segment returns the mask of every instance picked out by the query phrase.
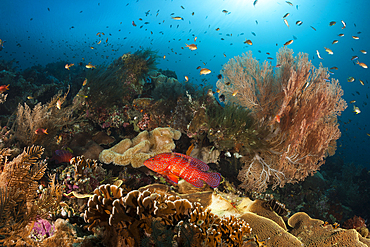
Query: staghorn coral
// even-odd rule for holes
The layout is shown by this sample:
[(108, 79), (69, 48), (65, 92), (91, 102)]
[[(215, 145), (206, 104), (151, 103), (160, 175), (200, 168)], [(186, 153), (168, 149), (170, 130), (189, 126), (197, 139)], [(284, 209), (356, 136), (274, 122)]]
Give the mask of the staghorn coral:
[(99, 160), (107, 164), (112, 163), (123, 166), (131, 164), (135, 168), (143, 166), (143, 162), (149, 158), (161, 153), (170, 152), (175, 148), (174, 140), (178, 140), (182, 133), (178, 131), (171, 128), (157, 128), (149, 132), (145, 131), (141, 132), (138, 136), (131, 140), (129, 139), (125, 139), (121, 141), (117, 144), (111, 148), (102, 151), (99, 156)]
[(3, 156), (5, 152), (1, 151), (1, 165), (4, 168), (0, 176), (0, 233), (1, 237), (0, 242), (8, 246), (16, 240), (22, 239), (27, 242), (31, 240), (27, 236), (29, 233), (26, 227), (29, 224), (48, 215), (56, 209), (61, 199), (62, 194), (61, 187), (55, 183), (55, 176), (51, 177), (48, 187), (41, 192), (38, 192), (38, 182), (44, 175), (46, 169), (46, 165), (45, 161), (38, 161), (43, 153), (44, 148), (32, 146), (24, 149), (24, 151), (10, 162)]
[[(253, 127), (257, 133), (262, 133), (260, 143), (265, 144), (243, 156), (242, 160), (245, 165), (239, 173), (238, 178), (242, 183), (240, 187), (251, 190), (264, 191), (270, 183), (273, 188), (302, 180), (316, 171), (324, 162), (324, 158), (333, 152), (336, 140), (341, 136), (336, 117), (346, 108), (346, 103), (342, 98), (343, 92), (337, 80), (328, 81), (329, 75), (327, 68), (315, 68), (309, 60), (307, 54), (300, 53), (294, 59), (292, 50), (282, 47), (277, 54), (277, 63), (282, 65), (274, 71), (272, 66), (265, 61), (261, 66), (249, 53), (231, 59), (223, 68), (223, 78), (217, 82), (217, 86), (225, 97), (228, 104), (235, 104), (247, 108), (255, 123)], [(239, 146), (243, 149), (243, 145)]]

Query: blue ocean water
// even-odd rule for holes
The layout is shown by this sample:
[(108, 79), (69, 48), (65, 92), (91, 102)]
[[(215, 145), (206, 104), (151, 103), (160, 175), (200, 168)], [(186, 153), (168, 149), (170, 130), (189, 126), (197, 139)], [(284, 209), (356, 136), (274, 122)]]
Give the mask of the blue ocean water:
[[(356, 60), (351, 61), (352, 56), (358, 56), (358, 61), (370, 64), (369, 54), (363, 54), (360, 50), (369, 51), (369, 28), (370, 18), (367, 12), (370, 6), (368, 1), (320, 0), (294, 0), (290, 2), (278, 0), (198, 0), (174, 1), (166, 0), (108, 1), (99, 0), (81, 1), (41, 1), (1, 0), (0, 5), (0, 39), (4, 41), (0, 55), (0, 59), (10, 60), (14, 59), (19, 62), (19, 68), (24, 69), (37, 64), (43, 65), (62, 60), (77, 64), (83, 60), (96, 65), (104, 63), (108, 64), (123, 54), (142, 48), (153, 48), (163, 58), (159, 60), (158, 68), (172, 70), (176, 72), (181, 82), (186, 74), (192, 82), (201, 84), (203, 79), (214, 85), (222, 66), (232, 57), (251, 50), (254, 56), (262, 62), (270, 57), (275, 59), (269, 59), (274, 66), (276, 53), (289, 39), (294, 41), (289, 47), (297, 54), (301, 52), (307, 53), (317, 68), (321, 62), (327, 68), (337, 67), (332, 76), (340, 81), (348, 107), (339, 118), (343, 135), (338, 142), (337, 155), (347, 163), (352, 163), (370, 168), (369, 155), (370, 130), (368, 124), (370, 117), (368, 102), (369, 88), (369, 70), (356, 65)], [(198, 65), (210, 69), (213, 73), (206, 75), (199, 75)], [(198, 47), (197, 51), (192, 51), (184, 46), (195, 43)], [(362, 113), (356, 115), (353, 111), (353, 100)], [(243, 43), (248, 39), (252, 40), (253, 46)], [(355, 82), (348, 82), (347, 77), (355, 77)], [(328, 54), (324, 47), (330, 48), (334, 54)], [(284, 22), (283, 16), (288, 13), (286, 18), (289, 28)], [(322, 60), (317, 57), (316, 49), (321, 54)], [(342, 19), (347, 25), (343, 30)], [(171, 17), (182, 17), (178, 21)], [(302, 25), (297, 25), (296, 21), (302, 21)], [(329, 25), (334, 20), (336, 25)], [(335, 40), (339, 41), (335, 44), (331, 44)], [(359, 39), (351, 38), (358, 35)], [(344, 36), (338, 37), (341, 32)], [(362, 86), (360, 80), (364, 82)]]

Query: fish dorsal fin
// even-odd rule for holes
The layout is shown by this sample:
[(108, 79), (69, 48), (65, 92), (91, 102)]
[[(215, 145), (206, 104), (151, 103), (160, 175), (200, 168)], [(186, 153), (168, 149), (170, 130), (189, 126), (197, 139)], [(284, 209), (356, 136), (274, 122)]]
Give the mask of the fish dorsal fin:
[(190, 165), (191, 165), (197, 168), (202, 171), (207, 171), (209, 170), (209, 166), (204, 162), (200, 160), (184, 154), (178, 153), (174, 153), (174, 154), (186, 159), (190, 161)]

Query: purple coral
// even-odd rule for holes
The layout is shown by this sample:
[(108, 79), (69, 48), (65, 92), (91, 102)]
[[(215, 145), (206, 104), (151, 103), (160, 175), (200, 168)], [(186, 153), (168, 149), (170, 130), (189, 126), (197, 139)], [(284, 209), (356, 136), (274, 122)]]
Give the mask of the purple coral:
[(30, 237), (35, 240), (40, 241), (53, 235), (55, 231), (55, 229), (54, 225), (49, 222), (48, 220), (42, 219), (38, 219), (35, 223), (32, 229)]

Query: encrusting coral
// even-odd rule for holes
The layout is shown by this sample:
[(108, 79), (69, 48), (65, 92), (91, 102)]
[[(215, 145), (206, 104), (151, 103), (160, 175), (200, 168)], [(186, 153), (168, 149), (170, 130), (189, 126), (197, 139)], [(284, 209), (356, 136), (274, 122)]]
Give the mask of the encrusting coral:
[(323, 247), (340, 246), (351, 246), (355, 247), (359, 246), (370, 246), (370, 240), (362, 238), (360, 234), (354, 229), (347, 230), (340, 228), (336, 228), (329, 224), (327, 225), (322, 221), (317, 219), (313, 219), (304, 212), (298, 212), (288, 219), (288, 225), (294, 228), (290, 232), (297, 237), (307, 246), (319, 246)]
[(260, 200), (250, 201), (247, 197), (238, 207), (241, 214), (240, 218), (245, 220), (252, 228), (252, 234), (258, 237), (258, 240), (263, 241), (265, 245), (263, 246), (290, 246), (294, 247), (305, 246), (318, 246), (322, 247), (331, 246), (370, 246), (370, 240), (363, 237), (353, 229), (347, 230), (339, 228), (334, 225), (326, 224), (320, 220), (310, 218), (305, 212), (299, 212), (290, 217), (287, 222), (290, 227), (289, 231), (284, 221), (278, 214), (264, 207), (264, 201)]
[(107, 164), (112, 163), (119, 165), (125, 166), (131, 164), (135, 168), (143, 166), (143, 162), (148, 159), (158, 154), (162, 153), (171, 152), (175, 148), (175, 144), (173, 140), (178, 140), (181, 136), (181, 132), (168, 127), (166, 128), (157, 128), (149, 132), (145, 131), (141, 132), (133, 139), (125, 139), (121, 141), (117, 144), (111, 148), (102, 151), (99, 156), (99, 160)]

